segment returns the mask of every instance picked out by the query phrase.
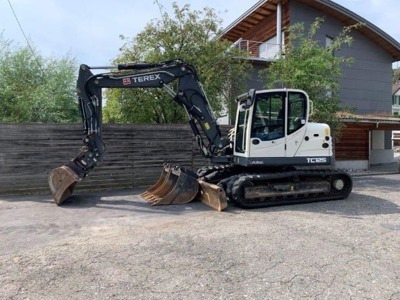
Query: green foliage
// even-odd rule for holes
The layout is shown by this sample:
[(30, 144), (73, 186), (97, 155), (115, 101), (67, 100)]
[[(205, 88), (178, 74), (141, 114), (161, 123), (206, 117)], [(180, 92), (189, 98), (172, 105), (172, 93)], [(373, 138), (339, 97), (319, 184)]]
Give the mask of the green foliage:
[(0, 34), (0, 122), (31, 122), (56, 123), (77, 122), (80, 118), (75, 89), (75, 73), (76, 69), (74, 60), (68, 57), (60, 58), (62, 59), (45, 58), (37, 53), (33, 53), (29, 47), (14, 47), (12, 42), (3, 39)]
[[(189, 3), (180, 8), (176, 3), (172, 4), (173, 16), (169, 15), (157, 0), (156, 2), (161, 12), (161, 18), (153, 20), (146, 25), (143, 31), (133, 38), (120, 37), (126, 42), (120, 50), (120, 55), (116, 58), (116, 62), (133, 62), (137, 61), (158, 62), (167, 61), (173, 59), (180, 59), (194, 66), (199, 75), (213, 110), (219, 112), (225, 106), (234, 88), (241, 91), (245, 90), (245, 71), (248, 65), (245, 61), (236, 59), (233, 53), (227, 53), (230, 43), (217, 38), (221, 32), (221, 21), (212, 9), (206, 8), (200, 11), (191, 11)], [(187, 122), (187, 117), (184, 109), (176, 104), (163, 90), (151, 89), (115, 89), (106, 91), (107, 102), (103, 114), (105, 122), (130, 123), (176, 123)]]
[(337, 113), (343, 111), (347, 111), (350, 109), (342, 107), (339, 95), (339, 82), (342, 66), (346, 64), (351, 64), (352, 58), (345, 57), (338, 55), (342, 46), (351, 44), (353, 39), (349, 34), (350, 30), (361, 25), (346, 27), (338, 34), (329, 47), (321, 47), (315, 36), (324, 20), (318, 17), (311, 25), (308, 32), (306, 34), (304, 24), (300, 23), (290, 26), (287, 33), (288, 38), (281, 58), (273, 62), (267, 70), (261, 74), (265, 81), (268, 87), (283, 87), (301, 89), (307, 92), (310, 98), (314, 103), (314, 113), (311, 117), (312, 121), (319, 122), (328, 123), (335, 134), (340, 133), (341, 123)]

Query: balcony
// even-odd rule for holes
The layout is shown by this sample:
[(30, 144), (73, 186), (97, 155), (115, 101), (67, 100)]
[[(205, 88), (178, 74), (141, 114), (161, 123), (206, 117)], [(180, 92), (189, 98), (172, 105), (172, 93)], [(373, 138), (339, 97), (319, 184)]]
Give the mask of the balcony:
[(234, 43), (232, 47), (246, 52), (250, 58), (259, 60), (264, 61), (272, 61), (276, 60), (279, 56), (279, 44), (275, 43), (268, 42), (262, 42), (240, 39)]

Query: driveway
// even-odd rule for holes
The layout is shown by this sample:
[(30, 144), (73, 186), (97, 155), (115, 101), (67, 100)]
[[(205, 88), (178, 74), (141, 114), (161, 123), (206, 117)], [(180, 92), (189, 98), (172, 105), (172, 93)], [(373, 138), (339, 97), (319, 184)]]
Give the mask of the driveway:
[(176, 206), (151, 207), (138, 196), (142, 190), (131, 190), (81, 193), (74, 196), (61, 207), (57, 207), (48, 195), (0, 196), (0, 299), (366, 299), (400, 299), (400, 175), (389, 175), (354, 177), (354, 192), (345, 200), (250, 210), (229, 207), (225, 212), (217, 212), (199, 202)]

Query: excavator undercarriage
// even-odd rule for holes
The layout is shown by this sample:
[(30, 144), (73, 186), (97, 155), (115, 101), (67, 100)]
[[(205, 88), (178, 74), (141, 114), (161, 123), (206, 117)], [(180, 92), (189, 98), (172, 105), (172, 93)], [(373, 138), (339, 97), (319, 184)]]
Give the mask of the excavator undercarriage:
[[(219, 211), (224, 210), (228, 205), (228, 201), (242, 208), (255, 208), (341, 199), (346, 199), (352, 189), (352, 178), (346, 173), (330, 169), (294, 170), (280, 170), (274, 169), (270, 171), (253, 169), (252, 170), (222, 165), (199, 170), (199, 175), (183, 168), (165, 164), (160, 177), (154, 185), (141, 194), (142, 198), (152, 205), (167, 205), (188, 203), (196, 199)], [(55, 201), (58, 206), (71, 195), (76, 184), (80, 180), (74, 172), (66, 166), (62, 166), (53, 170), (50, 174), (49, 183)]]
[(352, 178), (346, 173), (331, 169), (303, 169), (297, 170), (294, 168), (271, 168), (270, 170), (255, 168), (245, 169), (241, 167), (233, 166), (216, 166), (214, 167), (200, 169), (198, 173), (204, 180), (208, 180), (210, 184), (216, 184), (222, 187), (226, 192), (227, 198), (234, 204), (243, 208), (257, 208), (282, 205), (344, 199), (349, 195), (352, 189)]

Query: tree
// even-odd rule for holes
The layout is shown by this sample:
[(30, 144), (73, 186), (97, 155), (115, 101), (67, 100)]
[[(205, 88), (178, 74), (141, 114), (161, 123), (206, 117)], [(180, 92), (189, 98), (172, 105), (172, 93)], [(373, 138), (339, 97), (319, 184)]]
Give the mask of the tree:
[(288, 28), (287, 43), (284, 48), (282, 57), (273, 62), (268, 69), (261, 74), (265, 81), (268, 87), (284, 87), (301, 89), (307, 92), (314, 105), (314, 113), (311, 117), (312, 121), (327, 123), (331, 126), (335, 135), (339, 134), (342, 124), (337, 113), (343, 111), (348, 111), (350, 108), (343, 107), (339, 95), (339, 82), (342, 66), (346, 64), (351, 64), (352, 58), (345, 57), (337, 55), (343, 45), (350, 45), (354, 39), (349, 35), (350, 30), (361, 25), (359, 24), (343, 28), (343, 29), (328, 47), (321, 47), (318, 40), (315, 37), (319, 28), (324, 20), (318, 17), (311, 25), (307, 34), (305, 31), (305, 27), (303, 23), (298, 23), (293, 25)]
[[(235, 54), (226, 52), (230, 45), (227, 41), (223, 41), (218, 38), (221, 32), (221, 21), (212, 9), (206, 8), (200, 11), (190, 10), (190, 5), (186, 4), (181, 9), (175, 2), (172, 6), (174, 15), (170, 16), (160, 4), (156, 1), (161, 13), (161, 18), (150, 22), (145, 26), (144, 30), (133, 38), (121, 37), (125, 42), (115, 62), (125, 62), (138, 61), (159, 62), (174, 59), (180, 59), (194, 66), (197, 70), (214, 112), (220, 112), (223, 107), (228, 105), (228, 97), (233, 87), (242, 92), (245, 88), (245, 71), (248, 65), (245, 61), (235, 58)], [(103, 115), (105, 122), (134, 123), (178, 123), (187, 121), (187, 117), (183, 109), (174, 102), (163, 90), (155, 89), (111, 89), (106, 91), (106, 104)]]
[(36, 50), (29, 47), (15, 47), (11, 41), (5, 40), (0, 34), (0, 122), (42, 122), (46, 123), (51, 122), (58, 123), (75, 122), (80, 119), (79, 111), (75, 89), (76, 75), (75, 61), (67, 56), (59, 59), (51, 58), (45, 58), (38, 54)]

